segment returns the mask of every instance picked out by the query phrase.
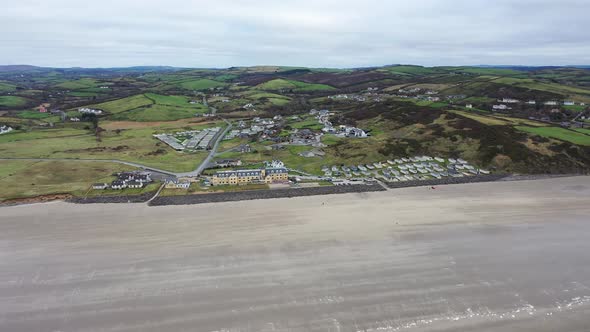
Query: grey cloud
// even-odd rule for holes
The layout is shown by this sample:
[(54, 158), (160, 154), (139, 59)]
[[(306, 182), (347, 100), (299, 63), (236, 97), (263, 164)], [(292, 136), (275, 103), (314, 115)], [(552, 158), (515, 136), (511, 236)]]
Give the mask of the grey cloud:
[(32, 64), (46, 66), (87, 66), (170, 65), (196, 67), (217, 67), (266, 64), (331, 67), (369, 66), (396, 63), (411, 63), (427, 65), (496, 64), (547, 65), (590, 63), (590, 37), (585, 28), (586, 14), (590, 8), (590, 2), (578, 0), (547, 1), (543, 0), (462, 0), (382, 1), (256, 0), (230, 1), (126, 0), (91, 2), (68, 0), (54, 0), (38, 1), (22, 0), (12, 2), (0, 11), (0, 64)]

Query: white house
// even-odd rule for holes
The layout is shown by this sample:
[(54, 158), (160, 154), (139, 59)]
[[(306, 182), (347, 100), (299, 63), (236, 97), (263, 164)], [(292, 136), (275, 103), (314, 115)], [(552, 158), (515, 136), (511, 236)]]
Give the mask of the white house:
[(100, 115), (104, 112), (101, 110), (94, 109), (88, 108), (80, 108), (77, 110), (81, 113), (91, 114)]
[(564, 101), (563, 105), (567, 106), (571, 106), (575, 105), (575, 102), (573, 101)]
[(465, 107), (469, 109), (472, 109), (473, 107), (473, 105), (471, 104), (467, 104)]
[(506, 110), (510, 108), (508, 106), (503, 104), (498, 104), (500, 105), (493, 105), (492, 108), (494, 110)]
[(0, 126), (0, 134), (3, 134), (11, 132), (13, 129), (11, 127), (7, 126), (2, 125), (4, 126)]
[(557, 101), (547, 101), (543, 104), (546, 105), (554, 106), (559, 104), (558, 103)]

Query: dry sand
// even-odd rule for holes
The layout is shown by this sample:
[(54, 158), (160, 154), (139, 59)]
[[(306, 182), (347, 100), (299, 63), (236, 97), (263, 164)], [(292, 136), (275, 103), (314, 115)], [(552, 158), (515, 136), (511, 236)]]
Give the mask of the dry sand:
[(141, 204), (77, 205), (59, 202), (0, 208), (0, 331), (341, 331), (589, 331), (590, 323), (590, 176), (531, 181), (483, 183), (392, 190), (387, 192), (322, 196), (179, 206), (151, 207)]

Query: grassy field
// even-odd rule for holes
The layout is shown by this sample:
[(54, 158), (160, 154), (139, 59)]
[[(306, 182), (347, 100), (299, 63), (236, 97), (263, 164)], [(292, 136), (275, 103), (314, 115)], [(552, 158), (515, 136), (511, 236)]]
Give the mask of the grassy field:
[(515, 86), (544, 91), (555, 93), (567, 94), (579, 94), (590, 95), (590, 89), (585, 89), (573, 86), (564, 85), (555, 83), (544, 83), (536, 81), (532, 79), (523, 79), (506, 77), (502, 77), (495, 80), (492, 82), (507, 84)]
[(280, 79), (274, 79), (258, 85), (254, 88), (261, 90), (269, 90), (273, 91), (278, 90), (291, 90), (303, 92), (308, 91), (312, 91), (333, 90), (334, 87), (327, 85), (323, 84), (319, 84), (309, 83), (293, 80), (288, 80), (278, 78)]
[(93, 105), (88, 107), (101, 109), (114, 114), (138, 108), (143, 106), (150, 105), (154, 103), (153, 101), (142, 94), (136, 95), (111, 101)]
[(209, 79), (199, 79), (195, 80), (191, 80), (185, 81), (178, 83), (179, 86), (184, 89), (189, 90), (206, 90), (212, 88), (221, 87), (226, 85), (227, 84), (221, 82)]
[(265, 184), (251, 184), (236, 186), (225, 185), (221, 186), (209, 187), (202, 187), (197, 183), (192, 183), (189, 189), (163, 189), (160, 194), (160, 196), (176, 196), (181, 195), (202, 194), (218, 192), (234, 192), (254, 190), (262, 190), (269, 189), (269, 185)]
[(27, 101), (25, 98), (17, 96), (0, 96), (0, 107), (18, 107), (26, 105)]
[(0, 201), (9, 199), (54, 194), (71, 194), (77, 196), (83, 196), (89, 189), (92, 183), (101, 182), (109, 182), (113, 180), (111, 173), (133, 169), (132, 167), (115, 163), (97, 162), (55, 161), (44, 161), (40, 162), (28, 161), (0, 161)]
[(509, 121), (502, 119), (501, 119), (494, 117), (477, 114), (473, 113), (474, 112), (458, 111), (451, 111), (451, 112), (462, 116), (479, 122), (488, 125), (509, 125), (510, 123)]
[(437, 69), (418, 66), (404, 65), (398, 66), (391, 66), (382, 69), (392, 74), (399, 75), (424, 75), (435, 74), (439, 72)]
[(73, 92), (69, 92), (68, 95), (76, 97), (92, 97), (97, 96), (100, 94), (96, 92), (74, 91), (71, 91)]
[(472, 111), (459, 111), (455, 110), (450, 112), (463, 116), (487, 125), (523, 125), (535, 127), (540, 127), (549, 126), (545, 123), (527, 119), (517, 118), (504, 116), (486, 115), (480, 113), (476, 113)]
[(518, 126), (514, 127), (521, 131), (522, 131), (534, 134), (545, 137), (557, 139), (569, 142), (580, 145), (590, 146), (590, 136), (584, 133), (557, 127), (538, 127)]
[(16, 91), (16, 86), (12, 84), (8, 83), (0, 82), (0, 93), (11, 92), (12, 92)]
[[(173, 121), (193, 117), (197, 114), (202, 114), (207, 112), (208, 108), (201, 104), (190, 104), (191, 98), (184, 96), (169, 96), (150, 93), (146, 93), (141, 97), (137, 96), (126, 98), (130, 103), (127, 105), (146, 104), (139, 107), (127, 110), (115, 112), (110, 118), (112, 120), (143, 121), (141, 122), (164, 121)], [(119, 110), (125, 107), (132, 107), (126, 106), (121, 102), (116, 105), (116, 109)]]
[(116, 114), (111, 117), (112, 120), (122, 120), (146, 122), (159, 121), (173, 121), (188, 118), (193, 118), (197, 114), (202, 114), (208, 111), (207, 107), (203, 106), (191, 108), (189, 107), (178, 107), (166, 105), (149, 105), (147, 106)]
[(17, 113), (16, 114), (17, 117), (25, 119), (45, 119), (50, 117), (53, 115), (50, 113), (42, 113), (38, 111), (32, 110), (28, 110), (26, 111), (21, 111)]
[(115, 159), (134, 162), (171, 171), (183, 172), (193, 170), (206, 156), (208, 152), (183, 153), (174, 151), (156, 139), (151, 136), (156, 133), (180, 131), (187, 129), (197, 129), (212, 125), (197, 125), (187, 124), (180, 127), (169, 128), (164, 125), (152, 124), (152, 126), (135, 128), (108, 130), (102, 133), (102, 140), (98, 142), (95, 136), (88, 131), (74, 131), (70, 129), (55, 129), (35, 130), (29, 133), (20, 133), (4, 135), (0, 139), (0, 156), (14, 158), (76, 158), (99, 159)]

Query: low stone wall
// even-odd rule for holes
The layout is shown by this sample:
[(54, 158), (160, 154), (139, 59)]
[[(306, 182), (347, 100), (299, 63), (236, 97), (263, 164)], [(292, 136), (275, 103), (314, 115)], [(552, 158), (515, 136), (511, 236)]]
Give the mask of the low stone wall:
[(275, 189), (277, 190), (263, 190), (236, 192), (201, 194), (177, 196), (169, 196), (157, 197), (148, 204), (152, 206), (173, 205), (182, 205), (195, 204), (249, 200), (279, 198), (286, 198), (304, 196), (324, 195), (333, 194), (354, 193), (383, 191), (387, 190), (377, 183), (369, 185), (365, 184), (334, 186), (326, 186), (307, 188)]
[(398, 182), (386, 182), (385, 184), (390, 188), (400, 188), (422, 186), (430, 186), (452, 184), (472, 183), (477, 182), (486, 182), (497, 181), (504, 178), (509, 175), (503, 174), (491, 174), (489, 175), (480, 175), (456, 178), (450, 177), (438, 179), (424, 180), (418, 180)]
[(140, 195), (122, 196), (103, 196), (89, 197), (85, 198), (79, 197), (72, 198), (65, 200), (68, 202), (80, 204), (105, 203), (142, 203), (147, 202), (150, 198), (154, 196), (155, 192), (148, 192)]

